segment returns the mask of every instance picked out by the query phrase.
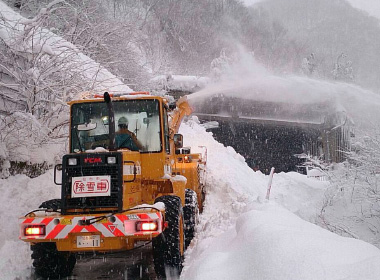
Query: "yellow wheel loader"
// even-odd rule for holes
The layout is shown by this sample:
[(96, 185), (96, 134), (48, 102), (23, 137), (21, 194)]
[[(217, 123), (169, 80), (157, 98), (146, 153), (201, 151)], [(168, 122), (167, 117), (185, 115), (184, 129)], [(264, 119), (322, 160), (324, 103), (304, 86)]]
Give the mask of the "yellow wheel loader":
[[(20, 219), (20, 239), (31, 244), (33, 264), (36, 274), (43, 277), (59, 278), (70, 275), (76, 263), (76, 254), (83, 252), (116, 252), (135, 248), (137, 242), (152, 242), (155, 271), (158, 277), (165, 277), (167, 272), (180, 274), (184, 252), (194, 235), (194, 229), (199, 211), (202, 207), (204, 196), (202, 177), (205, 171), (206, 159), (202, 154), (192, 154), (188, 148), (182, 146), (183, 137), (177, 132), (184, 117), (191, 114), (192, 110), (185, 97), (171, 103), (164, 97), (150, 95), (146, 92), (139, 92), (122, 95), (113, 95), (106, 92), (103, 96), (95, 95), (89, 98), (70, 102), (70, 120), (69, 153), (63, 156), (62, 163), (54, 167), (54, 181), (61, 186), (61, 198), (43, 202), (39, 208), (28, 213)], [(59, 181), (59, 171), (63, 172)]]

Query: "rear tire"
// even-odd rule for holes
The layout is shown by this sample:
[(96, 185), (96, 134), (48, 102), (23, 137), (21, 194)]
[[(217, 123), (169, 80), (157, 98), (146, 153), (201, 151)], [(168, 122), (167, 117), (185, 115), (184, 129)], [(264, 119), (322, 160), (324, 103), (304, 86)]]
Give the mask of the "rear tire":
[(185, 205), (183, 209), (184, 216), (185, 234), (185, 246), (186, 250), (187, 248), (190, 244), (195, 234), (195, 227), (198, 222), (199, 210), (198, 204), (197, 195), (195, 191), (191, 189), (186, 189), (185, 192)]
[(183, 224), (182, 207), (180, 198), (176, 196), (161, 196), (156, 199), (155, 202), (163, 202), (165, 205), (165, 216), (168, 226), (161, 234), (152, 240), (153, 249), (154, 265), (157, 276), (165, 278), (170, 277), (179, 278), (182, 268), (185, 239), (184, 241), (184, 231)]
[(33, 264), (35, 268), (35, 273), (39, 276), (46, 278), (60, 278), (64, 277), (69, 276), (72, 272), (76, 263), (76, 259), (75, 255), (69, 252), (59, 252), (56, 247), (55, 243), (47, 242), (49, 243), (38, 243), (34, 245), (31, 245)]

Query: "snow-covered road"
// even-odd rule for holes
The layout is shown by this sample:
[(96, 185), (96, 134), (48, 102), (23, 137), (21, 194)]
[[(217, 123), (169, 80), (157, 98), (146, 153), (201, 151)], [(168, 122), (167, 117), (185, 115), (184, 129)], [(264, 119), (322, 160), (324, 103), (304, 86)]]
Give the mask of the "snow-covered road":
[[(181, 127), (185, 144), (192, 147), (193, 151), (202, 150), (199, 146), (207, 146), (208, 161), (207, 166), (207, 195), (204, 209), (195, 239), (186, 253), (184, 269), (180, 279), (268, 279), (272, 280), (317, 279), (380, 280), (380, 250), (368, 243), (355, 239), (340, 237), (311, 223), (319, 212), (328, 183), (317, 181), (296, 173), (282, 173), (274, 175), (270, 202), (264, 200), (269, 176), (251, 170), (245, 163), (244, 158), (238, 154), (230, 147), (225, 147), (214, 140), (211, 133), (205, 131), (194, 118)], [(0, 180), (0, 223), (7, 226), (0, 227), (0, 279), (27, 279), (31, 274), (30, 250), (26, 244), (18, 240), (18, 217), (29, 210), (37, 207), (41, 201), (59, 197), (60, 189), (52, 183), (52, 172), (50, 171), (40, 177), (33, 179), (20, 175)]]

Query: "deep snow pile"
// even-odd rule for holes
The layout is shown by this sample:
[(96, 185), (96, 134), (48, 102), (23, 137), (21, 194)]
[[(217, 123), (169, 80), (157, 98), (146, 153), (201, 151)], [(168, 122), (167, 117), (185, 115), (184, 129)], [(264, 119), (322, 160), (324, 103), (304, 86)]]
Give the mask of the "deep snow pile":
[(320, 182), (302, 175), (293, 173), (281, 173), (274, 176), (272, 186), (272, 198), (291, 210), (289, 211), (273, 202), (268, 202), (263, 199), (269, 176), (250, 170), (239, 155), (230, 147), (226, 148), (212, 138), (211, 133), (207, 133), (191, 120), (188, 125), (182, 126), (181, 131), (185, 136), (185, 144), (194, 147), (205, 144), (208, 148), (208, 169), (206, 206), (201, 218), (197, 234), (186, 255), (185, 265), (181, 279), (269, 279), (273, 280), (302, 279), (380, 279), (380, 250), (369, 244), (359, 240), (341, 237), (299, 218), (290, 212), (296, 213), (305, 219), (313, 221), (320, 208), (324, 192), (328, 186), (328, 182)]
[(274, 280), (313, 279), (317, 280), (326, 279), (350, 279), (354, 280), (361, 279), (379, 279), (380, 273), (380, 251), (375, 247), (362, 241), (341, 237), (303, 220), (273, 203), (252, 203), (237, 219), (235, 225), (229, 228), (222, 234), (214, 238), (198, 240), (195, 248), (189, 255), (188, 267), (181, 279), (269, 279)]
[[(330, 185), (330, 183), (326, 181), (320, 181), (314, 178), (308, 178), (307, 176), (294, 172), (286, 173), (282, 172), (274, 175), (272, 185), (271, 196), (273, 200), (284, 207), (288, 210), (305, 220), (316, 224), (316, 217), (319, 215), (323, 205), (326, 190)], [(340, 215), (340, 212), (335, 214)]]
[[(193, 118), (180, 128), (184, 135), (185, 145), (192, 146), (193, 150), (203, 151), (198, 145), (207, 146), (207, 194), (205, 208), (194, 240), (186, 254), (185, 266), (181, 279), (268, 279), (272, 280), (303, 279), (380, 279), (380, 250), (370, 244), (354, 239), (340, 237), (306, 221), (294, 215), (291, 211), (308, 220), (312, 220), (319, 210), (324, 191), (329, 183), (316, 181), (295, 173), (285, 173), (275, 174), (272, 185), (271, 202), (264, 201), (268, 177), (259, 172), (254, 172), (246, 165), (242, 156), (238, 154), (230, 147), (225, 147), (213, 139), (212, 135), (197, 123), (197, 119)], [(15, 176), (0, 181), (0, 213), (8, 213), (0, 216), (1, 224), (10, 226), (0, 228), (0, 274), (2, 279), (29, 278), (31, 271), (30, 250), (24, 242), (18, 240), (19, 231), (17, 217), (39, 206), (40, 202), (60, 196), (60, 188), (52, 183), (52, 170), (38, 178), (30, 179), (23, 175)], [(284, 205), (289, 211), (278, 204)]]
[(60, 187), (53, 184), (53, 171), (51, 169), (43, 175), (33, 179), (23, 175), (12, 176), (7, 179), (0, 179), (0, 224), (4, 226), (0, 226), (0, 279), (6, 279), (13, 280), (18, 277), (21, 279), (27, 278), (31, 273), (32, 262), (30, 256), (31, 252), (28, 245), (24, 242), (18, 240), (19, 230), (18, 218), (30, 211), (38, 208), (41, 202), (54, 198), (60, 198)]

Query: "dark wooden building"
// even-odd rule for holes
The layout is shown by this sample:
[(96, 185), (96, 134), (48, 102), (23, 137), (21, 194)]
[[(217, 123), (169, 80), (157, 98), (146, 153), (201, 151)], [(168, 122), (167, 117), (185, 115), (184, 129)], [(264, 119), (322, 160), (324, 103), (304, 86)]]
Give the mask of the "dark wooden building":
[(202, 122), (217, 121), (218, 127), (210, 129), (217, 140), (225, 145), (231, 146), (246, 158), (248, 164), (264, 172), (268, 171), (271, 167), (275, 167), (277, 172), (295, 170), (302, 160), (298, 155), (305, 155), (328, 163), (335, 162), (342, 162), (345, 158), (345, 153), (350, 150), (350, 138), (353, 132), (353, 124), (344, 111), (338, 109), (334, 102), (328, 101), (316, 103), (294, 103), (261, 101), (230, 97), (222, 95), (216, 95), (203, 102), (195, 103), (195, 113)]

